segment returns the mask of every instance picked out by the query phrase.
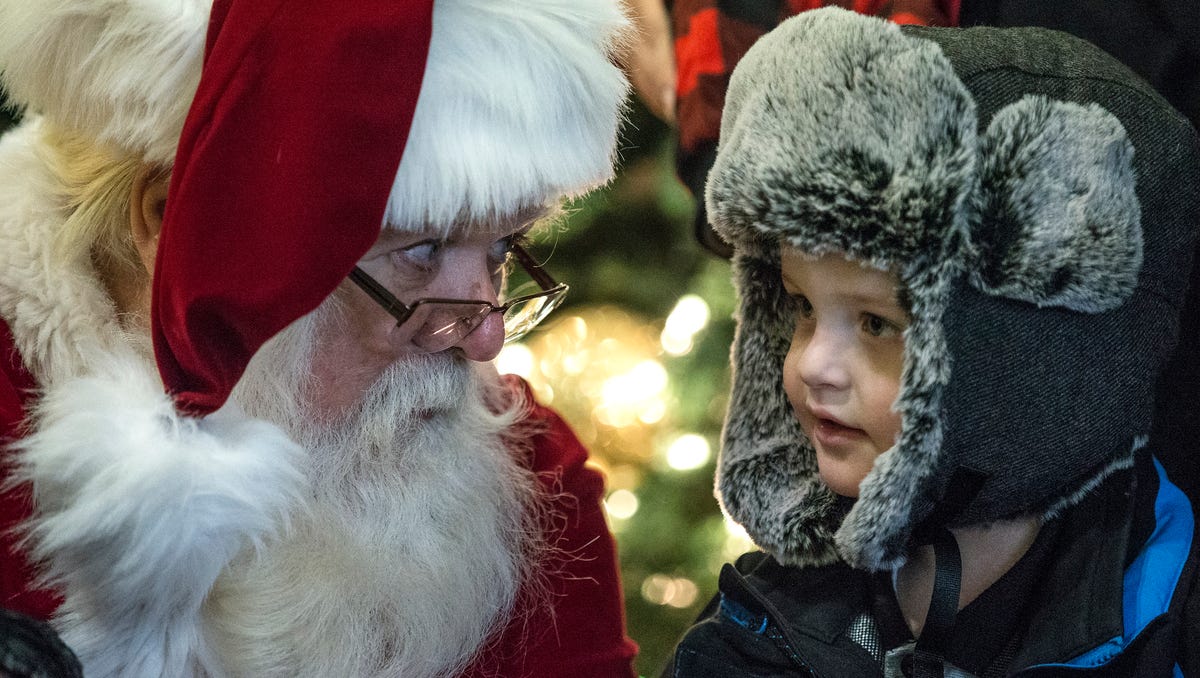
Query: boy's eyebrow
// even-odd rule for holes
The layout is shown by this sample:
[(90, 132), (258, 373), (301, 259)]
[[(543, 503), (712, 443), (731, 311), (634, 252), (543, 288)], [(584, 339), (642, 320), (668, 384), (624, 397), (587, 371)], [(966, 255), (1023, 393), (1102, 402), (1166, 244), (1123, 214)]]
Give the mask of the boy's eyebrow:
[[(887, 286), (887, 291), (869, 284), (838, 295), (846, 302), (865, 305), (883, 304), (894, 304), (896, 308), (907, 315), (911, 315), (911, 299), (905, 286), (901, 284)], [(781, 267), (779, 273), (785, 291), (789, 293), (797, 292), (803, 292), (803, 285), (799, 284)]]
[(847, 301), (866, 305), (877, 304), (881, 302), (889, 303), (895, 303), (898, 308), (905, 309), (902, 300), (902, 293), (901, 288), (897, 287), (892, 290), (893, 294), (878, 294), (873, 291), (856, 291), (839, 294), (843, 299)]
[(912, 298), (906, 286), (901, 285), (896, 288), (896, 301), (900, 309), (906, 314), (910, 316), (912, 315)]

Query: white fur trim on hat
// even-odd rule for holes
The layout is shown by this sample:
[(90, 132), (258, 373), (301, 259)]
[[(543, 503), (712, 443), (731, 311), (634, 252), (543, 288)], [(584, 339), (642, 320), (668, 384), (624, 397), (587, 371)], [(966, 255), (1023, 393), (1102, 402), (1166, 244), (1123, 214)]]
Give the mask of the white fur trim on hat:
[(172, 162), (182, 127), (199, 81), (211, 0), (3, 0), (0, 4), (0, 72), (11, 99), (63, 127), (78, 130), (97, 139), (143, 154), (149, 161), (167, 164)]
[[(628, 86), (614, 59), (629, 25), (618, 0), (435, 0), (430, 53), (412, 129), (389, 202), (387, 222), (397, 228), (447, 227), (463, 216), (485, 218), (584, 192), (611, 179), (617, 134)], [(171, 163), (200, 75), (211, 2), (207, 0), (0, 0), (0, 77), (12, 100), (58, 124), (142, 154), (151, 162)]]
[(423, 84), (409, 137), (388, 206), (387, 225), (405, 231), (435, 226), (446, 230), (463, 217), (482, 220), (587, 191), (611, 179), (618, 127), (623, 114), (628, 84), (613, 59), (629, 26), (617, 0), (438, 0), (434, 7), (432, 40)]

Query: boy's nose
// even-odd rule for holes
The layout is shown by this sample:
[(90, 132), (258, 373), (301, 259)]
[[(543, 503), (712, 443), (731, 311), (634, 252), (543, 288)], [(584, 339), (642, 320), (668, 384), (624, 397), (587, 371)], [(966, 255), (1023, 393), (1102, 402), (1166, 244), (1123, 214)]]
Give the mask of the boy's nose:
[(799, 349), (798, 369), (801, 380), (810, 390), (825, 389), (843, 389), (849, 387), (849, 373), (846, 363), (846, 353), (848, 349), (845, 340), (836, 333), (824, 330), (819, 327), (808, 337), (796, 337), (794, 341), (800, 342), (800, 346), (793, 345), (793, 350)]

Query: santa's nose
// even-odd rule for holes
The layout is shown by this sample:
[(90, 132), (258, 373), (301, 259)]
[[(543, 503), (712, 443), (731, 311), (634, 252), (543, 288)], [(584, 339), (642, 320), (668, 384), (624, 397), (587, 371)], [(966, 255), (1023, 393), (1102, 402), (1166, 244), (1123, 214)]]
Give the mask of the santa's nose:
[(505, 330), (502, 314), (498, 312), (492, 312), (471, 332), (454, 344), (453, 349), (458, 351), (468, 359), (481, 362), (491, 361), (497, 357), (504, 344)]
[[(446, 275), (447, 289), (446, 294), (454, 298), (469, 299), (495, 305), (500, 302), (493, 269), (485, 249), (479, 252), (469, 251), (446, 262), (451, 268)], [(489, 313), (469, 332), (454, 342), (450, 348), (459, 352), (468, 359), (483, 362), (493, 360), (499, 353), (504, 344), (505, 331), (503, 315), (497, 311)]]

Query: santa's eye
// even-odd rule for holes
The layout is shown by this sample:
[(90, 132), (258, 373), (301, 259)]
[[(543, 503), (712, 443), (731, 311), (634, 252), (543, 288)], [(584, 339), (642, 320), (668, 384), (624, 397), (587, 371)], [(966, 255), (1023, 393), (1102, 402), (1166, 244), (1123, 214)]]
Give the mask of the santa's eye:
[(424, 270), (434, 268), (438, 262), (444, 243), (436, 240), (426, 240), (393, 251), (393, 256), (397, 264), (413, 266)]

